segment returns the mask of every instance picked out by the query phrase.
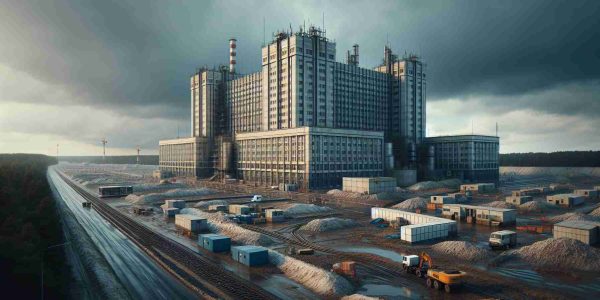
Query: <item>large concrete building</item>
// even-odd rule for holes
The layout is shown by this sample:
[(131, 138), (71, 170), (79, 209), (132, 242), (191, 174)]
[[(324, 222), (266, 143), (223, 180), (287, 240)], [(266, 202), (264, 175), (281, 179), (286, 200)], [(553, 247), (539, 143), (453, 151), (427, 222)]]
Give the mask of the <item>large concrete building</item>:
[[(213, 69), (203, 68), (190, 77), (192, 139), (180, 139), (181, 147), (177, 147), (177, 140), (160, 141), (160, 168), (177, 175), (195, 174), (199, 177), (231, 175), (244, 180), (264, 185), (276, 185), (282, 183), (297, 184), (300, 190), (341, 185), (343, 177), (400, 176), (403, 182), (417, 172), (420, 149), (424, 147), (426, 112), (426, 65), (415, 55), (399, 58), (386, 45), (382, 64), (372, 69), (359, 67), (359, 48), (357, 44), (347, 54), (347, 61), (343, 63), (336, 60), (336, 43), (328, 39), (320, 29), (311, 26), (308, 30), (301, 29), (297, 32), (277, 32), (273, 40), (262, 48), (261, 71), (246, 75), (236, 74), (236, 39), (230, 40), (230, 66)], [(188, 147), (194, 148), (194, 158), (175, 153), (178, 149), (188, 152)], [(178, 163), (177, 158), (186, 159)]]

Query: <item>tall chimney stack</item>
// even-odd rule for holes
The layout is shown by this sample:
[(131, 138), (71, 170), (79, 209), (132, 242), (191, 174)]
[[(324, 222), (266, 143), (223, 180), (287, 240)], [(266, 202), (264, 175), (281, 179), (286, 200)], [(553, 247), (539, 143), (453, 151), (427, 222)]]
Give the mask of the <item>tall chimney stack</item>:
[(230, 51), (230, 55), (229, 68), (230, 73), (235, 73), (236, 57), (236, 39), (233, 38), (229, 40)]

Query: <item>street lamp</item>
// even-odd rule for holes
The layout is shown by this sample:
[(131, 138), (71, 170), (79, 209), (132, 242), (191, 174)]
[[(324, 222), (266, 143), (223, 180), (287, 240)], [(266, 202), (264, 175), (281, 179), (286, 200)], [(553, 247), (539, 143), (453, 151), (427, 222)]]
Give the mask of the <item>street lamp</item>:
[(54, 248), (60, 247), (65, 245), (70, 244), (69, 240), (68, 242), (63, 243), (50, 246), (43, 250), (41, 257), (41, 291), (40, 289), (41, 295), (41, 299), (43, 300), (44, 298), (44, 255), (47, 250)]

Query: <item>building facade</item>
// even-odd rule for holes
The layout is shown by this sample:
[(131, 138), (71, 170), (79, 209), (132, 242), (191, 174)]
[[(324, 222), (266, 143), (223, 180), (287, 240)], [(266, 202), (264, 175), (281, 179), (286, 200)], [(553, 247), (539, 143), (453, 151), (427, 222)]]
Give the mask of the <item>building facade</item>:
[(449, 136), (429, 137), (425, 139), (425, 150), (427, 153), (422, 155), (422, 164), (420, 169), (424, 172), (430, 173), (428, 177), (441, 178), (458, 178), (465, 181), (472, 182), (485, 182), (487, 181), (498, 182), (499, 178), (499, 138), (494, 136), (472, 135), (457, 135), (455, 136)]
[[(306, 189), (341, 185), (342, 177), (360, 176), (365, 177), (410, 173), (415, 175), (419, 160), (419, 148), (424, 146), (426, 94), (426, 65), (415, 55), (398, 58), (386, 45), (381, 65), (371, 69), (359, 66), (359, 47), (354, 45), (352, 52), (348, 51), (346, 62), (336, 61), (336, 43), (327, 38), (324, 31), (312, 26), (307, 30), (302, 29), (297, 32), (278, 32), (268, 44), (261, 48), (261, 71), (245, 75), (235, 73), (236, 39), (230, 39), (230, 66), (213, 69), (203, 68), (190, 77), (192, 138), (204, 138), (204, 148), (196, 153), (195, 161), (185, 155), (175, 156), (176, 149), (187, 151), (189, 140), (181, 139), (182, 147), (175, 147), (176, 141), (160, 142), (160, 166), (176, 174), (204, 174), (199, 177), (228, 174), (244, 180), (265, 185), (292, 183)], [(191, 161), (202, 170), (190, 171), (183, 169), (179, 172), (173, 169), (180, 165), (188, 167)], [(185, 163), (179, 164), (172, 160), (174, 156), (185, 158)], [(231, 151), (219, 146), (223, 142), (231, 143)]]

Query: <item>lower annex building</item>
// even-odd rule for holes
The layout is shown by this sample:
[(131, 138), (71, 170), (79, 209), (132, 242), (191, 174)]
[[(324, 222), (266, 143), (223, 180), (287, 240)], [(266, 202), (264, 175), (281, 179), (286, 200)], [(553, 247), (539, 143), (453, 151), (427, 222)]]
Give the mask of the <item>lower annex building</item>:
[[(425, 138), (426, 104), (426, 65), (414, 55), (399, 58), (386, 45), (382, 64), (372, 69), (359, 67), (359, 46), (354, 45), (352, 50), (347, 52), (345, 63), (336, 61), (336, 44), (325, 37), (324, 31), (312, 26), (306, 31), (303, 27), (297, 32), (277, 32), (270, 43), (262, 48), (262, 66), (259, 72), (243, 75), (236, 72), (236, 39), (230, 39), (230, 67), (202, 68), (190, 77), (192, 137), (159, 141), (159, 165), (162, 172), (178, 176), (194, 176), (200, 178), (220, 178), (226, 175), (262, 185), (294, 184), (301, 190), (340, 186), (344, 177), (395, 176), (400, 186), (410, 184), (420, 178), (442, 178), (446, 176), (456, 176), (469, 181), (498, 179), (498, 137), (471, 136), (473, 141), (465, 141), (464, 136)], [(485, 157), (485, 167), (479, 163), (481, 157)], [(456, 146), (456, 150), (449, 150), (449, 143)], [(479, 140), (485, 141), (485, 147), (481, 148)]]

